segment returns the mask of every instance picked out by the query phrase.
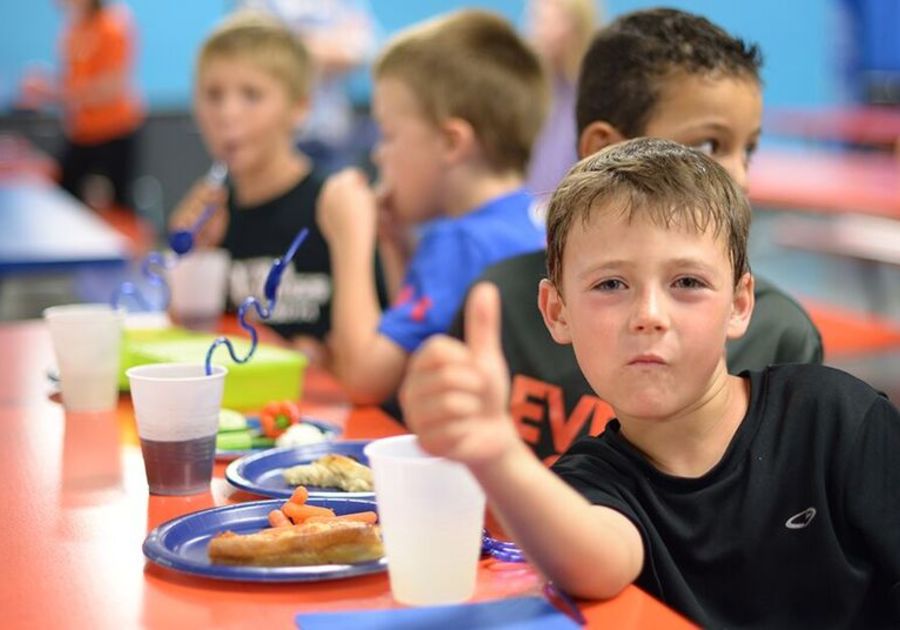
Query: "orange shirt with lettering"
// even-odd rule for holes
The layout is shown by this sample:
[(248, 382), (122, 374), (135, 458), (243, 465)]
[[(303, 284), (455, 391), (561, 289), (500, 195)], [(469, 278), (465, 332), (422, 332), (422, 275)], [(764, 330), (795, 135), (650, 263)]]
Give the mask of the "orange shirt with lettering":
[(144, 119), (143, 105), (129, 83), (133, 58), (133, 34), (130, 16), (120, 7), (102, 8), (87, 19), (69, 25), (62, 36), (62, 75), (64, 92), (81, 93), (101, 77), (119, 75), (122, 79), (120, 88), (112, 97), (101, 102), (80, 103), (64, 103), (66, 133), (72, 141), (81, 144), (95, 144), (121, 137), (137, 129)]

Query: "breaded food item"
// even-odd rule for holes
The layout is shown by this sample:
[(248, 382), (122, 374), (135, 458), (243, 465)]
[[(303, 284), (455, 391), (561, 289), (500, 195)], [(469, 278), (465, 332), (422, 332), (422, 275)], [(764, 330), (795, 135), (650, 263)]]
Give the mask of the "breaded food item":
[(227, 530), (211, 539), (208, 549), (209, 559), (215, 564), (268, 566), (298, 566), (357, 563), (381, 558), (384, 554), (379, 528), (375, 525), (354, 521), (333, 520), (308, 523), (294, 526), (270, 528), (251, 534), (237, 534)]
[(373, 488), (371, 469), (349, 457), (337, 454), (328, 454), (309, 464), (304, 464), (285, 469), (283, 475), (286, 482), (291, 485), (299, 485), (336, 488), (349, 492), (371, 492)]

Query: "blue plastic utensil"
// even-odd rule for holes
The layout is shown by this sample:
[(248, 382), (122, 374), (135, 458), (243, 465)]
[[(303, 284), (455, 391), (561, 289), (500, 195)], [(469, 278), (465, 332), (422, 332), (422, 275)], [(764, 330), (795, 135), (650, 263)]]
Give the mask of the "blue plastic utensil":
[(238, 321), (240, 326), (250, 334), (251, 344), (246, 356), (242, 358), (238, 357), (230, 340), (224, 336), (217, 337), (211, 345), (206, 355), (205, 368), (207, 376), (212, 374), (212, 356), (217, 346), (224, 345), (235, 363), (245, 363), (251, 358), (255, 351), (258, 343), (258, 335), (255, 327), (245, 319), (250, 306), (254, 308), (259, 318), (264, 320), (270, 317), (275, 308), (278, 288), (284, 271), (309, 233), (308, 228), (302, 228), (295, 237), (284, 256), (275, 259), (269, 272), (264, 286), (265, 306), (260, 303), (254, 296), (247, 297), (238, 309)]
[[(164, 270), (172, 265), (171, 261), (167, 261), (163, 254), (153, 251), (148, 254), (141, 262), (141, 274), (151, 286), (158, 288), (161, 294), (161, 302), (163, 309), (168, 304), (170, 293), (168, 285), (163, 274)], [(112, 308), (119, 308), (123, 299), (130, 296), (145, 312), (154, 309), (136, 284), (130, 281), (123, 281), (113, 293), (110, 301)]]
[(503, 541), (492, 537), (485, 532), (482, 538), (482, 552), (504, 562), (517, 563), (524, 563), (526, 560), (524, 555), (515, 543), (508, 541)]
[(546, 598), (558, 609), (565, 614), (576, 623), (582, 626), (587, 625), (587, 621), (578, 607), (576, 602), (567, 594), (558, 587), (551, 581), (547, 581), (543, 586), (542, 591)]
[[(179, 256), (186, 254), (193, 249), (196, 235), (211, 217), (217, 208), (214, 204), (208, 204), (201, 215), (189, 230), (178, 230), (171, 233), (168, 240), (170, 248)], [(210, 186), (219, 187), (223, 185), (227, 174), (227, 168), (223, 162), (215, 162), (205, 176), (205, 183)]]

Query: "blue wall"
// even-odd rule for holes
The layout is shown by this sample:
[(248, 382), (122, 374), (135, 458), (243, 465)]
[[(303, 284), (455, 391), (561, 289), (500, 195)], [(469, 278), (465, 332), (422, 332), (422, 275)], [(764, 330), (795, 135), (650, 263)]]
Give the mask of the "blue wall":
[[(764, 70), (767, 103), (771, 105), (813, 105), (835, 102), (841, 92), (836, 70), (837, 64), (834, 46), (828, 45), (834, 31), (831, 0), (756, 0), (752, 2), (734, 2), (726, 0), (669, 0), (670, 5), (703, 14), (732, 32), (757, 42), (762, 46), (767, 61)], [(194, 53), (203, 36), (233, 4), (227, 0), (126, 0), (140, 28), (138, 83), (152, 106), (159, 108), (184, 108), (189, 106), (191, 73)], [(0, 109), (11, 103), (24, 67), (30, 62), (52, 63), (55, 55), (55, 39), (62, 19), (54, 0), (29, 0), (0, 2), (0, 23), (7, 24), (0, 42)], [(460, 5), (450, 0), (420, 0), (413, 2), (394, 0), (371, 0), (378, 19), (386, 34), (418, 20)], [(522, 0), (483, 0), (474, 4), (496, 10), (518, 22), (522, 16)], [(614, 16), (623, 12), (656, 4), (645, 0), (606, 0), (607, 16)]]

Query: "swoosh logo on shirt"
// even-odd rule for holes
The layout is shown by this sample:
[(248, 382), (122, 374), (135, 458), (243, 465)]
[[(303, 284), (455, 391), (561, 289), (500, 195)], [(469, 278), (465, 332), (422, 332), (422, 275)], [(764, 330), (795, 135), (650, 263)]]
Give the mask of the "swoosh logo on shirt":
[(805, 510), (788, 518), (784, 525), (789, 529), (801, 529), (807, 527), (815, 517), (816, 513), (816, 509), (814, 507), (810, 507)]

